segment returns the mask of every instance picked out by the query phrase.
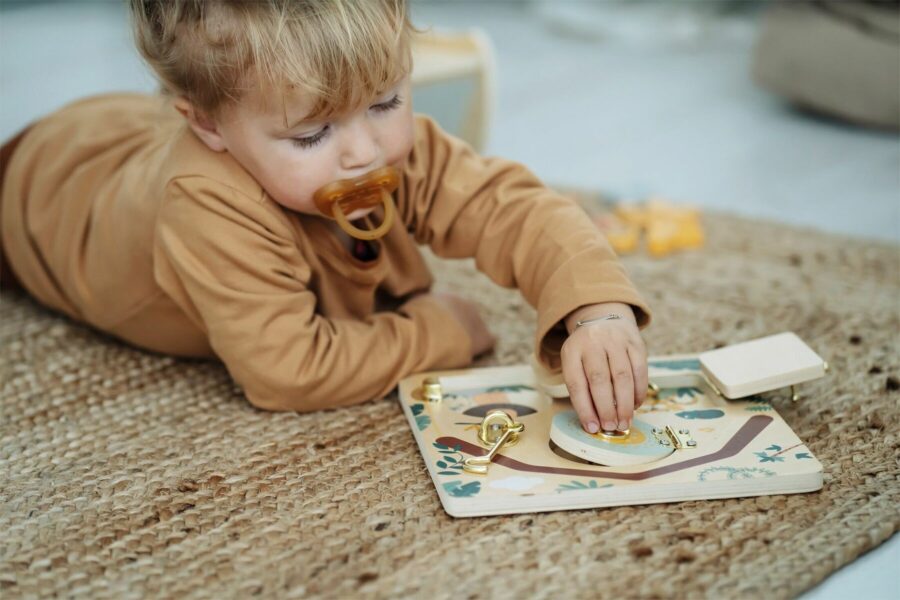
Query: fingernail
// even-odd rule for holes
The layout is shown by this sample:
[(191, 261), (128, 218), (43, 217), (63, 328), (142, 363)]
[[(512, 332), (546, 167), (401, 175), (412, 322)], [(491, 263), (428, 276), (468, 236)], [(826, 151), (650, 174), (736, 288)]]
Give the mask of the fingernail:
[(610, 432), (615, 431), (616, 427), (615, 423), (609, 422), (605, 422), (604, 421), (603, 426), (604, 431)]
[(598, 432), (599, 431), (599, 427), (597, 423), (595, 422), (589, 422), (587, 426), (587, 428), (588, 432), (593, 434)]
[(627, 421), (620, 421), (618, 427), (619, 431), (623, 431), (629, 428), (629, 425)]

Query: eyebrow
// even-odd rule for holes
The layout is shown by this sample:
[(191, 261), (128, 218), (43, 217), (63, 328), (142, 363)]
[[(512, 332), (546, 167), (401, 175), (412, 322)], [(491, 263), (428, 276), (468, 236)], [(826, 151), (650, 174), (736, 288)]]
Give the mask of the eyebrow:
[(291, 124), (287, 125), (287, 121), (285, 118), (285, 123), (286, 125), (284, 131), (290, 131), (295, 129), (308, 122), (308, 118), (309, 117), (305, 116)]

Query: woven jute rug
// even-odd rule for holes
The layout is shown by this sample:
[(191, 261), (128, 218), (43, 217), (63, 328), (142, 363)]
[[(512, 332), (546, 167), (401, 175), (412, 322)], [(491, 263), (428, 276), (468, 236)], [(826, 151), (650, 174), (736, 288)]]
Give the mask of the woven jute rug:
[[(395, 396), (351, 408), (308, 414), (272, 414), (253, 409), (216, 363), (179, 360), (138, 351), (53, 314), (18, 293), (3, 293), (0, 337), (0, 597), (60, 596), (99, 598), (184, 597), (654, 598), (793, 597), (891, 536), (900, 524), (898, 376), (900, 316), (900, 248), (785, 226), (708, 213), (706, 248), (662, 259), (627, 257), (626, 267), (655, 310), (655, 322), (644, 332), (651, 354), (693, 352), (787, 330), (796, 332), (832, 365), (829, 377), (804, 386), (799, 404), (775, 399), (776, 407), (825, 467), (825, 488), (819, 493), (455, 520), (445, 514)], [(440, 289), (460, 291), (479, 302), (500, 342), (495, 352), (478, 364), (513, 364), (528, 359), (535, 315), (516, 292), (497, 288), (467, 262), (433, 262)]]

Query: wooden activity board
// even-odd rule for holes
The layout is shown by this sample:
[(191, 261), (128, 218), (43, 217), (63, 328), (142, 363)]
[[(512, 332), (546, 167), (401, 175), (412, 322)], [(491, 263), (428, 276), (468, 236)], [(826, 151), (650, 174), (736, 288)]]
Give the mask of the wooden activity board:
[[(687, 434), (694, 443), (649, 464), (614, 467), (593, 464), (564, 451), (549, 440), (553, 416), (572, 409), (568, 398), (554, 399), (543, 392), (530, 365), (418, 374), (400, 382), (400, 401), (445, 510), (454, 517), (479, 516), (777, 494), (809, 492), (822, 488), (822, 466), (766, 399), (757, 396), (731, 401), (717, 394), (702, 371), (698, 354), (650, 358), (649, 379), (661, 388), (656, 396), (646, 400), (634, 417), (659, 432), (667, 427)], [(466, 457), (486, 455), (489, 447), (477, 439), (481, 423), (488, 411), (501, 409), (525, 426), (516, 444), (499, 449), (484, 475), (470, 474), (461, 467)], [(422, 383), (440, 381), (441, 397), (436, 402)]]

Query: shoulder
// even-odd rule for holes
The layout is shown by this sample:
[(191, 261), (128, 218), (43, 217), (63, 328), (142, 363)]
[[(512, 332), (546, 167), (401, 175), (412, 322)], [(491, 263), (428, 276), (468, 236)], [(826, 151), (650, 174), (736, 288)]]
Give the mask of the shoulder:
[(414, 117), (414, 141), (412, 149), (404, 166), (405, 176), (412, 179), (427, 178), (442, 171), (444, 166), (460, 158), (469, 158), (478, 156), (473, 149), (464, 141), (447, 132), (431, 117), (417, 113)]
[(224, 231), (238, 228), (276, 238), (293, 238), (291, 222), (282, 208), (275, 203), (258, 187), (240, 185), (241, 182), (228, 178), (219, 178), (204, 174), (181, 174), (168, 180), (164, 192), (158, 215), (157, 227), (175, 227), (196, 236), (215, 236)]
[(414, 114), (414, 152), (421, 147), (428, 147), (437, 144), (466, 146), (464, 141), (446, 132), (432, 117), (422, 114)]
[(67, 103), (50, 114), (48, 118), (67, 115), (76, 114), (87, 117), (94, 115), (104, 118), (117, 113), (137, 115), (144, 114), (158, 114), (165, 111), (170, 105), (170, 101), (164, 96), (156, 94), (149, 94), (122, 92), (120, 93), (105, 93), (84, 97)]
[(263, 204), (267, 201), (267, 196), (262, 187), (229, 152), (215, 152), (202, 143), (186, 124), (182, 123), (174, 134), (169, 152), (162, 166), (162, 175), (169, 185), (175, 182), (187, 183), (192, 186), (222, 190), (231, 190), (231, 196)]
[(173, 204), (185, 205), (190, 203), (195, 210), (204, 210), (212, 216), (229, 214), (241, 220), (263, 221), (272, 225), (280, 224), (280, 229), (288, 228), (288, 219), (284, 209), (272, 200), (262, 187), (238, 161), (228, 152), (215, 152), (202, 143), (186, 124), (182, 124), (172, 140), (170, 149), (161, 167), (161, 175), (164, 182), (164, 194), (161, 218), (165, 218), (171, 209), (166, 208)]
[(286, 269), (297, 279), (307, 278), (309, 270), (303, 257), (295, 228), (284, 210), (264, 195), (256, 194), (227, 181), (199, 174), (183, 174), (169, 180), (158, 212), (154, 230), (154, 251), (159, 274), (163, 271), (164, 263), (180, 265), (181, 270), (215, 273), (216, 278), (240, 285), (245, 278)]

